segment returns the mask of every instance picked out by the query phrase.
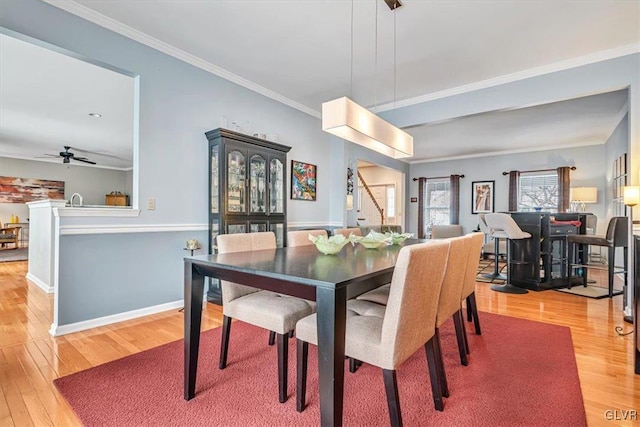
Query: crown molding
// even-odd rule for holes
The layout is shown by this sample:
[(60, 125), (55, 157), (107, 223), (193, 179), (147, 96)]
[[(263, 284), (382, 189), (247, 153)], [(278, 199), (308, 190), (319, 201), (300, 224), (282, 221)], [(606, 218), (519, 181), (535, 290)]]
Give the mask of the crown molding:
[(598, 145), (604, 145), (607, 141), (591, 141), (591, 142), (575, 144), (569, 144), (549, 146), (532, 147), (517, 149), (490, 152), (474, 154), (426, 159), (410, 161), (410, 165), (419, 164), (466, 159), (489, 157), (504, 155), (553, 150), (591, 146)]
[(304, 105), (231, 72), (199, 58), (193, 55), (126, 25), (95, 11), (72, 0), (40, 0), (107, 29), (117, 33), (196, 67), (202, 69), (257, 93), (314, 117), (320, 119), (320, 112)]
[(387, 111), (462, 94), (544, 75), (577, 67), (587, 65), (633, 54), (640, 53), (640, 43), (635, 43), (624, 46), (597, 52), (579, 57), (521, 71), (452, 88), (419, 96), (377, 106), (378, 112)]

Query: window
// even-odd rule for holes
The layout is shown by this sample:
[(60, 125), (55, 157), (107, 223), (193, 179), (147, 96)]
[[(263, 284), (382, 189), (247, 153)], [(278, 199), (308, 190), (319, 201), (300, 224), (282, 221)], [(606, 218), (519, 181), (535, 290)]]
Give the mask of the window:
[(395, 185), (387, 185), (386, 188), (386, 216), (390, 218), (395, 217)]
[(425, 214), (424, 218), (425, 222), (424, 227), (426, 234), (431, 234), (431, 225), (443, 225), (450, 224), (450, 178), (442, 179), (430, 179), (425, 182)]
[(556, 211), (558, 206), (558, 177), (556, 172), (546, 172), (544, 173), (521, 173), (519, 183), (518, 206), (518, 211), (523, 212), (533, 212), (538, 208), (543, 211)]

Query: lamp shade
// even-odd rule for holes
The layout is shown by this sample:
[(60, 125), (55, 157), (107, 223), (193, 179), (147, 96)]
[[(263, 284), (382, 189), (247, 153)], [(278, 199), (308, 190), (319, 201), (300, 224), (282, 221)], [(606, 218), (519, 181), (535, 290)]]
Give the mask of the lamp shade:
[(597, 187), (576, 187), (570, 189), (570, 199), (572, 202), (589, 203), (597, 203)]
[(640, 186), (624, 186), (623, 192), (624, 204), (628, 206), (634, 206), (640, 203)]
[(404, 158), (413, 156), (413, 137), (407, 133), (389, 123), (370, 111), (345, 96), (322, 104), (322, 129), (325, 131), (393, 158)]

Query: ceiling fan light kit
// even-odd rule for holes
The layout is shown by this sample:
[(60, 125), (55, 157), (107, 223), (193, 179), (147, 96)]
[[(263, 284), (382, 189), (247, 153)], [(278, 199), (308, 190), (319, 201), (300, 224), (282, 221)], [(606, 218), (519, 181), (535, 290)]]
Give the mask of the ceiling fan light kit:
[(59, 157), (63, 157), (63, 164), (69, 164), (71, 159), (82, 162), (95, 165), (97, 163), (92, 161), (85, 157), (76, 157), (74, 153), (69, 151), (72, 148), (69, 146), (64, 146), (65, 151), (63, 151), (59, 152)]

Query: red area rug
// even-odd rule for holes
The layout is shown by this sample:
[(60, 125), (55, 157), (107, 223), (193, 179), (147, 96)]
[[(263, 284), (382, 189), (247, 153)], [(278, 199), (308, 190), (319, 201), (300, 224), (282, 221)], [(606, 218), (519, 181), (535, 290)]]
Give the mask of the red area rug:
[[(55, 380), (55, 384), (85, 426), (213, 426), (311, 426), (319, 424), (317, 353), (314, 346), (310, 346), (307, 400), (308, 406), (302, 414), (295, 411), (295, 340), (290, 340), (289, 400), (283, 404), (278, 404), (276, 348), (266, 345), (268, 335), (265, 331), (236, 321), (232, 327), (228, 366), (224, 371), (217, 368), (220, 336), (220, 328), (203, 333), (195, 398), (188, 402), (183, 399), (183, 342), (178, 341)], [(424, 350), (420, 350), (397, 371), (403, 421), (406, 426), (586, 426), (586, 418), (569, 328), (480, 312), (483, 336), (469, 333), (471, 351), (469, 367), (460, 366), (452, 323), (448, 323), (440, 330), (451, 396), (446, 399), (444, 412), (434, 411)], [(345, 399), (344, 422), (346, 426), (383, 426), (389, 423), (381, 370), (364, 364), (355, 374), (345, 372)]]

